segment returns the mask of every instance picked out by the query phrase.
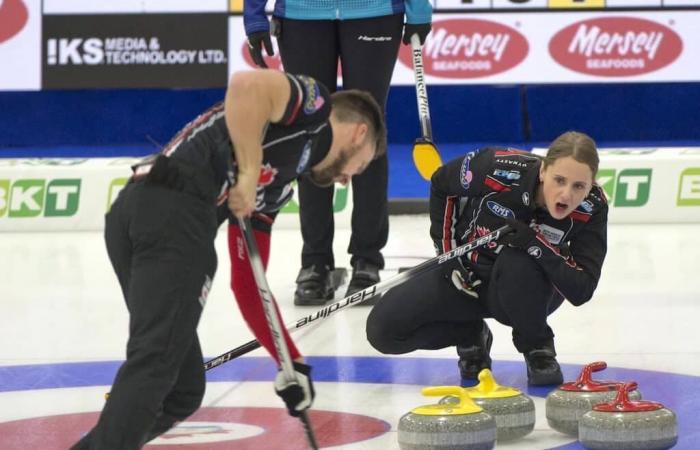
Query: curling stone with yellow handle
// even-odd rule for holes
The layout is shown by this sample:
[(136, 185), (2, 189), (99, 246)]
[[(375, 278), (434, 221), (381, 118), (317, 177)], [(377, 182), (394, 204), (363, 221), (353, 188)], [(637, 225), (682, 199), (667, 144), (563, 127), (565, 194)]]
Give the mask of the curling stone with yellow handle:
[[(549, 426), (553, 429), (572, 436), (578, 436), (578, 424), (580, 419), (584, 414), (592, 409), (595, 404), (611, 401), (616, 397), (621, 381), (592, 380), (592, 373), (604, 370), (608, 366), (604, 361), (598, 361), (587, 365), (583, 368), (577, 380), (573, 382), (564, 383), (548, 394), (545, 404), (546, 410), (546, 416)], [(637, 400), (641, 399), (641, 393), (636, 390), (629, 394), (631, 399)]]
[(628, 394), (636, 389), (637, 383), (632, 382), (618, 385), (617, 397), (612, 401), (595, 405), (592, 411), (585, 413), (579, 422), (579, 440), (586, 449), (607, 450), (659, 450), (671, 448), (677, 443), (678, 438), (677, 421), (675, 413), (656, 402), (648, 401), (631, 401)]
[[(494, 417), (497, 427), (497, 439), (500, 443), (520, 438), (532, 432), (536, 422), (535, 406), (533, 400), (518, 389), (497, 384), (490, 369), (483, 369), (478, 374), (479, 384), (473, 387), (463, 389), (472, 400), (486, 412)], [(452, 403), (458, 401), (456, 397), (449, 396), (442, 399), (441, 403)]]
[(458, 398), (457, 404), (431, 404), (418, 407), (401, 417), (398, 428), (398, 437), (400, 450), (489, 450), (494, 448), (496, 437), (496, 423), (494, 418), (474, 403), (461, 387), (457, 386), (424, 387), (422, 394), (428, 396), (453, 396)]

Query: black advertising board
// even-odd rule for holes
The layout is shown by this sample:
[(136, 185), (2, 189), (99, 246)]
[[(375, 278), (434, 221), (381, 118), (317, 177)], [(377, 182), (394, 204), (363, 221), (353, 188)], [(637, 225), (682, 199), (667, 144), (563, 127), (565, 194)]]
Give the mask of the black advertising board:
[(48, 15), (43, 17), (42, 84), (44, 89), (121, 88), (183, 87), (190, 88), (223, 87), (227, 80), (227, 47), (228, 35), (227, 16), (223, 14), (112, 14), (108, 15)]

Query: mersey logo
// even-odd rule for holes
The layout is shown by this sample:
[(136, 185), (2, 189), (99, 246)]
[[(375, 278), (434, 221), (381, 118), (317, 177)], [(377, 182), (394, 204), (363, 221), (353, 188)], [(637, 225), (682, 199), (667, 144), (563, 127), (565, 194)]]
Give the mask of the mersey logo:
[(26, 6), (22, 0), (2, 0), (0, 3), (0, 44), (8, 40), (20, 32), (24, 27), (28, 20), (28, 11)]
[[(490, 76), (509, 70), (523, 61), (529, 52), (529, 44), (525, 37), (515, 29), (496, 22), (473, 19), (452, 19), (432, 23), (432, 31), (427, 37), (424, 47), (425, 72), (430, 75), (447, 78), (477, 78)], [(412, 58), (410, 47), (405, 46), (401, 49), (400, 60), (411, 68)]]
[(549, 44), (549, 50), (553, 58), (560, 64), (570, 69), (581, 73), (608, 77), (638, 75), (653, 72), (670, 64), (678, 58), (683, 49), (683, 42), (676, 32), (662, 24), (644, 19), (627, 17), (610, 17), (591, 19), (575, 23), (561, 30), (553, 36)]

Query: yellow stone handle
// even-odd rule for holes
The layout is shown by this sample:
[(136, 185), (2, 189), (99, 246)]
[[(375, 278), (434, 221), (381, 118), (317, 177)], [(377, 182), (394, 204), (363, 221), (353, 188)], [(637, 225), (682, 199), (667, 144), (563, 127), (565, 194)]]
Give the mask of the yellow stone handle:
[(459, 386), (437, 386), (435, 387), (427, 387), (422, 389), (422, 394), (429, 397), (438, 396), (453, 396), (459, 399), (459, 404), (443, 404), (425, 405), (412, 410), (413, 413), (425, 415), (443, 415), (468, 414), (481, 412), (483, 409), (475, 403), (464, 389)]
[(465, 389), (459, 386), (437, 386), (433, 387), (427, 387), (422, 389), (422, 394), (425, 396), (434, 397), (453, 396), (459, 398), (459, 403), (458, 408), (470, 408), (476, 405)]

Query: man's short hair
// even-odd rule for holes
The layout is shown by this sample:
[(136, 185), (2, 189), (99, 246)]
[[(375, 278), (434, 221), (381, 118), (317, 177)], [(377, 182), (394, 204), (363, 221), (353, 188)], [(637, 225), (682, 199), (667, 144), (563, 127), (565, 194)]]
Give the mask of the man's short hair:
[(386, 153), (387, 143), (386, 129), (385, 125), (383, 112), (376, 100), (368, 92), (354, 89), (337, 91), (331, 95), (332, 101), (333, 113), (340, 122), (365, 123), (368, 127), (368, 138), (375, 141), (376, 146), (374, 160)]

